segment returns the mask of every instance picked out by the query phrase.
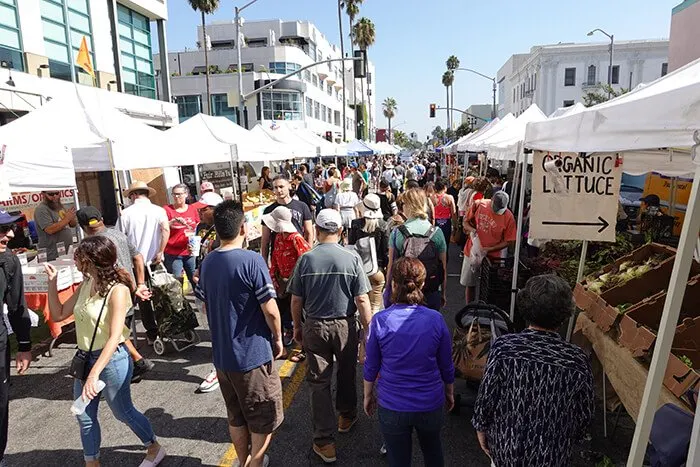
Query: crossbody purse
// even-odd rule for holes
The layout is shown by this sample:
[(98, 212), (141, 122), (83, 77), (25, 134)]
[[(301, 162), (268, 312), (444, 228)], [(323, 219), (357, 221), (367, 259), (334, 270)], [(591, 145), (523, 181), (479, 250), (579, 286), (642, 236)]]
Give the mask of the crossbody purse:
[(87, 353), (81, 350), (77, 351), (72, 360), (69, 369), (69, 375), (81, 381), (85, 381), (89, 374), (89, 361), (96, 336), (97, 330), (99, 326), (102, 314), (104, 310), (109, 294), (114, 286), (113, 284), (108, 291), (103, 301), (95, 326), (88, 352)]

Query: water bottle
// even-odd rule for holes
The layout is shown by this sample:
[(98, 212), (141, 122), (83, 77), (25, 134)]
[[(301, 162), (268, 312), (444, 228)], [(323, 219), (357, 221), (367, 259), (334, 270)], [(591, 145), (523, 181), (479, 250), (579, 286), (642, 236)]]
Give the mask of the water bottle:
[[(83, 400), (82, 393), (73, 403), (70, 410), (73, 415), (78, 416), (83, 414), (87, 406), (92, 400)], [(103, 390), (106, 385), (102, 380), (98, 380), (95, 385), (95, 389), (96, 389), (98, 393), (96, 397), (99, 397), (99, 393)]]

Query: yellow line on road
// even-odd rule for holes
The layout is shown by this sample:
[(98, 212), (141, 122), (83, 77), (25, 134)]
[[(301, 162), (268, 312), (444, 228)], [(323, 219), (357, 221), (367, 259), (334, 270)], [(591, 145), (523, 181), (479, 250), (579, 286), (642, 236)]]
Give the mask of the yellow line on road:
[[(291, 378), (287, 384), (283, 387), (283, 408), (285, 413), (293, 401), (295, 396), (299, 389), (306, 374), (306, 362), (296, 363), (288, 360), (280, 367), (279, 374), (281, 379)], [(231, 444), (224, 455), (219, 462), (219, 467), (230, 467), (237, 458), (236, 452), (233, 445)]]

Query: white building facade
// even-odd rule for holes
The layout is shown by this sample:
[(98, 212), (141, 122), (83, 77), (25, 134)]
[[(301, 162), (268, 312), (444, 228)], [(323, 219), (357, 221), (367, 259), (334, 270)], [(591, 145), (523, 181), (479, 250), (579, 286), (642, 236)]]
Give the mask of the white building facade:
[[(601, 92), (599, 85), (608, 83), (609, 53), (610, 43), (585, 43), (583, 44), (562, 44), (538, 46), (532, 47), (530, 53), (513, 55), (500, 69), (497, 76), (499, 91), (499, 116), (502, 117), (509, 113), (518, 116), (532, 104), (536, 104), (547, 116), (559, 108), (571, 106), (581, 101), (587, 92)], [(647, 83), (659, 78), (667, 73), (669, 44), (668, 40), (615, 41), (613, 50), (612, 86), (615, 90), (632, 89), (642, 83)]]
[(475, 130), (481, 129), (484, 126), (491, 120), (493, 105), (491, 104), (473, 104), (466, 109), (466, 113), (462, 114), (461, 123), (463, 124), (467, 123)]
[[(214, 23), (206, 26), (207, 40), (203, 39), (202, 27), (198, 27), (198, 49), (169, 53), (167, 60), (171, 75), (172, 94), (179, 107), (180, 120), (186, 119), (200, 112), (226, 117), (249, 128), (260, 122), (289, 121), (308, 128), (324, 137), (329, 131), (336, 142), (343, 138), (343, 124), (348, 141), (356, 137), (355, 100), (359, 112), (364, 98), (371, 135), (375, 126), (377, 107), (375, 97), (375, 68), (369, 61), (367, 80), (353, 79), (353, 61), (345, 61), (346, 90), (343, 86), (342, 61), (318, 65), (305, 70), (246, 101), (245, 118), (239, 118), (236, 102), (229, 102), (229, 95), (238, 95), (236, 24), (232, 21)], [(245, 42), (241, 55), (244, 95), (278, 78), (319, 61), (341, 58), (340, 49), (331, 43), (311, 22), (269, 20), (244, 22), (241, 29)], [(205, 43), (208, 48), (211, 101), (207, 103), (204, 48)], [(345, 121), (343, 121), (343, 94), (346, 98)], [(160, 61), (158, 56), (155, 60), (157, 68)], [(352, 55), (352, 50), (348, 49), (345, 54)]]
[[(167, 4), (165, 0), (0, 0), (0, 59), (2, 67), (0, 71), (0, 124), (8, 122), (54, 98), (73, 91), (72, 80), (81, 85), (101, 88), (94, 95), (105, 103), (156, 126), (167, 127), (177, 123), (177, 107), (170, 102), (168, 76), (157, 77), (153, 61), (152, 45), (158, 42), (165, 51), (165, 23), (167, 19)], [(85, 38), (96, 75), (95, 80), (75, 64), (82, 39)], [(160, 87), (166, 94), (158, 94), (156, 83), (162, 77), (166, 82)], [(151, 22), (156, 22), (157, 34), (151, 34)]]

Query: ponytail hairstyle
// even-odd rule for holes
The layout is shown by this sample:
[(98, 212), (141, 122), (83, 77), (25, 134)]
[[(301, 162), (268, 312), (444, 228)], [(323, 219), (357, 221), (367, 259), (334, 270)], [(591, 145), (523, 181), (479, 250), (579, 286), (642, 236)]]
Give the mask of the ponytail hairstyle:
[(83, 239), (75, 251), (75, 260), (84, 266), (91, 264), (96, 272), (95, 281), (98, 294), (105, 297), (112, 286), (118, 283), (124, 284), (132, 293), (134, 289), (134, 284), (130, 274), (123, 268), (118, 267), (117, 262), (117, 250), (115, 244), (108, 238), (101, 236), (93, 236)]
[(395, 304), (399, 303), (413, 305), (423, 303), (424, 299), (424, 295), (422, 291), (426, 277), (426, 271), (424, 266), (421, 261), (415, 258), (402, 257), (396, 261), (393, 267), (392, 274), (392, 294), (391, 301)]

